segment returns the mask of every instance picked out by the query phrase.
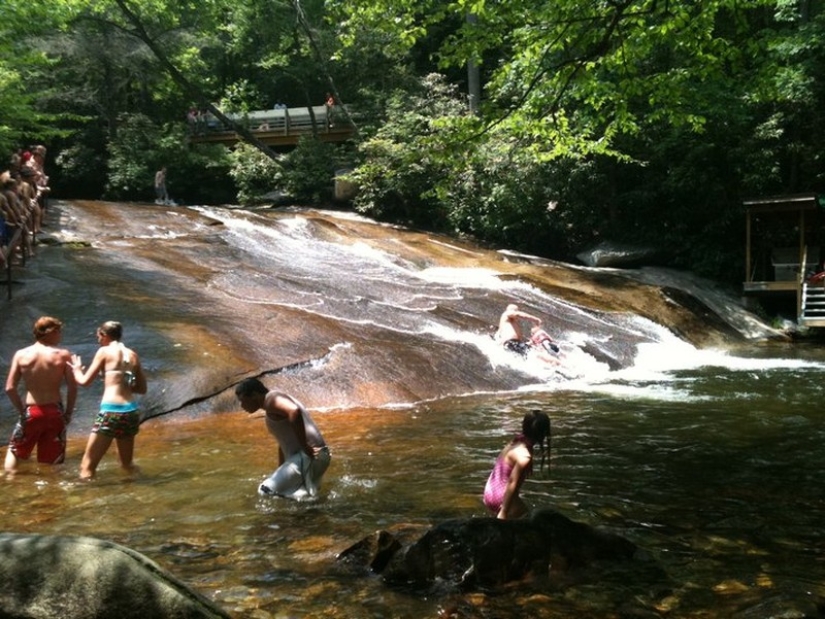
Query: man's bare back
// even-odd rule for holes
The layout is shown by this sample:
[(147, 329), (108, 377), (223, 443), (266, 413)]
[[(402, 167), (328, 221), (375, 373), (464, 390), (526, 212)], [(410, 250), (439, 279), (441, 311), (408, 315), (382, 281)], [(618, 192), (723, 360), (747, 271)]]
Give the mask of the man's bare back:
[[(61, 338), (61, 330), (56, 328), (38, 337), (38, 341), (30, 346), (19, 350), (14, 354), (5, 387), (6, 393), (18, 413), (22, 415), (27, 405), (35, 404), (40, 405), (63, 403), (61, 388), (65, 380), (67, 388), (67, 397), (65, 412), (67, 418), (71, 417), (76, 399), (77, 387), (71, 367), (71, 356), (70, 351), (56, 347)], [(25, 390), (25, 396), (21, 397), (18, 386), (22, 380)]]
[(519, 323), (520, 320), (528, 320), (540, 326), (541, 320), (534, 316), (526, 313), (519, 310), (518, 306), (514, 304), (509, 304), (501, 315), (498, 328), (494, 338), (498, 341), (502, 343), (514, 340), (519, 341), (524, 341), (527, 339), (522, 333)]
[(66, 369), (71, 357), (67, 350), (36, 343), (28, 347), (17, 351), (12, 362), (12, 370), (10, 374), (11, 385), (6, 385), (16, 388), (15, 382), (22, 380), (26, 389), (25, 404), (45, 404), (61, 402), (62, 398), (60, 389), (64, 378), (68, 375)]
[[(11, 435), (3, 467), (8, 475), (13, 475), (17, 469), (19, 459), (28, 460), (36, 446), (38, 463), (57, 464), (64, 462), (66, 443), (66, 426), (70, 420), (74, 409), (77, 393), (77, 386), (71, 366), (71, 356), (68, 350), (58, 348), (62, 335), (62, 322), (55, 318), (44, 316), (35, 321), (33, 332), (37, 343), (19, 350), (14, 354), (5, 387), (6, 393), (20, 417)], [(61, 389), (65, 381), (66, 387), (66, 401), (64, 407)], [(19, 387), (22, 380), (26, 395), (21, 397)]]

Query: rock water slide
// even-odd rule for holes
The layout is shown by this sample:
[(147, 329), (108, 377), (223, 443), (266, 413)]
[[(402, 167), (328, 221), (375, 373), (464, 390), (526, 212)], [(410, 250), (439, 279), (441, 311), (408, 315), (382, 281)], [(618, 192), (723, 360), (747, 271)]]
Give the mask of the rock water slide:
[(32, 313), (52, 311), (68, 322), (64, 343), (93, 355), (95, 341), (86, 335), (102, 320), (118, 318), (126, 327), (125, 341), (135, 346), (151, 368), (155, 387), (144, 401), (146, 414), (224, 409), (235, 405), (231, 396), (215, 396), (246, 376), (290, 368), (277, 374), (277, 385), (296, 394), (311, 407), (384, 406), (483, 391), (508, 390), (547, 379), (547, 374), (502, 353), (489, 336), (505, 304), (515, 302), (542, 318), (553, 339), (565, 344), (579, 374), (611, 372), (634, 365), (639, 345), (683, 343), (698, 347), (725, 347), (738, 342), (780, 335), (735, 304), (736, 300), (711, 284), (683, 274), (653, 269), (628, 270), (581, 267), (505, 251), (492, 251), (443, 237), (381, 225), (347, 213), (284, 208), (252, 211), (210, 207), (173, 207), (93, 202), (55, 203), (54, 246), (31, 269), (0, 329), (8, 344), (27, 344)]
[[(31, 342), (31, 324), (40, 315), (56, 315), (66, 322), (63, 345), (89, 360), (95, 351), (94, 328), (105, 320), (118, 320), (125, 325), (125, 342), (139, 352), (150, 379), (150, 392), (141, 402), (146, 417), (237, 410), (231, 387), (246, 376), (261, 376), (270, 384), (295, 395), (311, 408), (380, 407), (477, 392), (509, 391), (546, 377), (515, 360), (489, 338), (492, 327), (505, 304), (513, 301), (543, 317), (555, 340), (570, 344), (595, 371), (608, 372), (633, 365), (640, 344), (726, 346), (739, 341), (776, 335), (707, 284), (680, 289), (678, 273), (665, 280), (617, 270), (576, 267), (529, 256), (486, 250), (450, 239), (376, 224), (349, 214), (288, 209), (249, 212), (235, 209), (170, 207), (157, 205), (54, 201), (49, 210), (51, 241), (21, 275), (13, 301), (4, 307), (0, 328), (1, 356), (7, 367), (13, 351)], [(3, 565), (10, 570), (4, 581), (18, 583), (6, 595), (7, 615), (26, 617), (24, 608), (41, 605), (28, 581), (43, 583), (53, 573), (99, 580), (109, 596), (117, 596), (117, 587), (90, 562), (81, 570), (68, 550), (83, 547), (93, 554), (119, 555), (145, 576), (159, 573), (127, 552), (96, 541), (6, 536)], [(88, 429), (98, 396), (82, 390), (74, 427)], [(80, 605), (92, 585), (85, 584), (67, 598)], [(47, 565), (34, 559), (41, 556), (54, 559)], [(203, 613), (167, 616), (221, 616)]]

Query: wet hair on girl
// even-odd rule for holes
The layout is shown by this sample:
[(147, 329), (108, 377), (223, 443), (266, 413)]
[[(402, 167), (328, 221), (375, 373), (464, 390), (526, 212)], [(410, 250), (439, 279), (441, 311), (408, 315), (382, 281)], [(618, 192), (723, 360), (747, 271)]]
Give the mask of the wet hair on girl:
[(121, 323), (114, 321), (107, 321), (98, 327), (98, 332), (109, 337), (113, 340), (120, 341), (122, 337), (122, 327)]
[(522, 423), (522, 434), (535, 445), (538, 445), (541, 451), (542, 457), (540, 465), (540, 471), (544, 469), (545, 459), (550, 455), (551, 423), (549, 416), (540, 410), (535, 409), (525, 414)]

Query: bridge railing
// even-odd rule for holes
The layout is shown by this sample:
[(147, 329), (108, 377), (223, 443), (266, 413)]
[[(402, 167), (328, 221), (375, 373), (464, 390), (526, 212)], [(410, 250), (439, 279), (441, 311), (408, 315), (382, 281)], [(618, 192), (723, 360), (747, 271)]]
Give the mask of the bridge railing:
[[(342, 115), (338, 114), (334, 106), (319, 105), (311, 107), (281, 108), (266, 110), (258, 110), (240, 114), (226, 114), (229, 118), (254, 132), (265, 132), (269, 134), (292, 135), (302, 133), (310, 133), (313, 129), (313, 116), (316, 131), (321, 132), (328, 132), (343, 121)], [(231, 128), (226, 126), (211, 114), (207, 114), (204, 121), (202, 118), (193, 130), (196, 135), (200, 133), (219, 133), (232, 132)]]

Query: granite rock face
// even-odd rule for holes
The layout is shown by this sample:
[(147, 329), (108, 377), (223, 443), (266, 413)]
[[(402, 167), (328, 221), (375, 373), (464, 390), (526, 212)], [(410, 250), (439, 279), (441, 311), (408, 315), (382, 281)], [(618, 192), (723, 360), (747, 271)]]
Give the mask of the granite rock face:
[(228, 615), (206, 598), (195, 592), (145, 556), (120, 545), (89, 537), (34, 535), (3, 533), (0, 539), (0, 616), (18, 619), (192, 619), (229, 619)]

